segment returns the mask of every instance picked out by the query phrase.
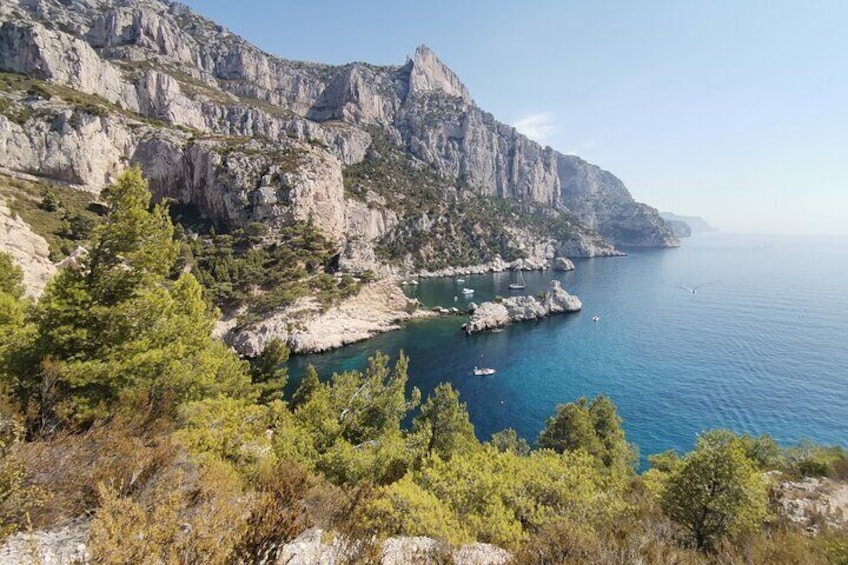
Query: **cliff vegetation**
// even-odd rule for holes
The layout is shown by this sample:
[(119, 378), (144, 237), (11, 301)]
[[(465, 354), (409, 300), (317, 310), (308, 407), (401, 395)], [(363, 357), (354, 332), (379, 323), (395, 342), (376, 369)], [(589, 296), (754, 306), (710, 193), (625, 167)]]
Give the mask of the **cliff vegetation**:
[(164, 204), (154, 205), (138, 170), (131, 170), (104, 193), (105, 216), (93, 230), (88, 254), (56, 275), (37, 304), (22, 297), (21, 272), (7, 256), (0, 254), (0, 379), (3, 417), (0, 450), (0, 517), (4, 533), (48, 527), (79, 516), (91, 516), (87, 547), (95, 563), (275, 563), (291, 540), (315, 525), (335, 534), (346, 562), (378, 562), (383, 540), (391, 536), (431, 536), (445, 548), (478, 540), (509, 549), (513, 563), (845, 563), (848, 551), (844, 520), (813, 511), (796, 524), (782, 509), (780, 481), (811, 476), (848, 479), (848, 453), (809, 445), (781, 449), (771, 440), (718, 431), (703, 433), (693, 452), (654, 455), (645, 474), (636, 474), (637, 454), (626, 438), (614, 405), (604, 396), (559, 405), (532, 445), (508, 429), (481, 443), (456, 390), (443, 383), (424, 399), (417, 389), (408, 390), (407, 359), (374, 355), (365, 369), (324, 376), (309, 368), (292, 394), (285, 394), (287, 349), (277, 341), (247, 362), (210, 337), (214, 318), (195, 275), (179, 269), (180, 243)]

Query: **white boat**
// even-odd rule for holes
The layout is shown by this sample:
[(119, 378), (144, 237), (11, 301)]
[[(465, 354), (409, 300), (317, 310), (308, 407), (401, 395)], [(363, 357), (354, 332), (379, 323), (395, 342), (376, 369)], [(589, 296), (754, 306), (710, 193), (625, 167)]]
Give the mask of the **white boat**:
[(461, 284), (465, 282), (465, 279), (461, 278), (458, 278), (454, 281), (458, 284)]
[(417, 280), (410, 280), (409, 283), (410, 285), (417, 286), (419, 284)]
[(491, 368), (479, 368), (475, 366), (472, 373), (476, 376), (485, 376), (492, 375), (496, 373), (495, 369)]
[(475, 290), (470, 288), (464, 287), (461, 292), (466, 295), (470, 295), (474, 294)]
[(597, 315), (595, 315), (592, 317), (592, 321), (594, 322), (598, 322), (600, 319), (601, 318)]
[(526, 284), (523, 276), (523, 272), (519, 269), (519, 283), (513, 283), (509, 284), (509, 290), (520, 290), (526, 288)]

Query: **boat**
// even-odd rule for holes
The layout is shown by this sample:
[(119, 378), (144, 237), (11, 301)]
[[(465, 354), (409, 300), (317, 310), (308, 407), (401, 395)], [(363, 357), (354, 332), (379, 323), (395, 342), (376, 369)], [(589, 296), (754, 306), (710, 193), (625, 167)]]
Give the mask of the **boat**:
[(465, 282), (465, 279), (461, 278), (458, 278), (454, 281), (458, 284), (461, 284)]
[(484, 367), (483, 368), (479, 368), (475, 366), (472, 373), (476, 376), (486, 376), (495, 374), (496, 370), (492, 368), (488, 368)]
[(419, 284), (417, 280), (410, 280), (409, 283), (410, 285), (417, 286)]
[(509, 290), (520, 290), (526, 288), (526, 284), (523, 276), (523, 272), (519, 269), (519, 283), (513, 283), (509, 284)]
[(474, 294), (475, 290), (470, 288), (464, 287), (461, 292), (466, 295), (470, 295)]
[(597, 315), (595, 315), (592, 317), (592, 321), (594, 322), (598, 322), (600, 319), (601, 318)]

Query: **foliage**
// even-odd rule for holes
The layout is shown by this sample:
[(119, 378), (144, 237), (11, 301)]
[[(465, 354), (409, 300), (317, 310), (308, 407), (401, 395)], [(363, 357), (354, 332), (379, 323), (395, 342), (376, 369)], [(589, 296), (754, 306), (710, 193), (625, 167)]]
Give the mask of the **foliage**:
[(792, 476), (800, 478), (805, 477), (827, 477), (839, 480), (848, 480), (848, 451), (844, 448), (839, 446), (827, 447), (816, 445), (808, 441), (806, 441), (785, 450), (781, 459), (781, 468)]
[(317, 371), (314, 366), (310, 364), (307, 368), (306, 373), (299, 384), (293, 395), (290, 404), (294, 410), (305, 403), (311, 398), (313, 393), (319, 388), (320, 383)]
[(334, 375), (331, 382), (319, 384), (295, 411), (295, 419), (312, 439), (312, 447), (318, 455), (317, 467), (335, 482), (355, 482), (368, 476), (380, 482), (394, 476), (402, 476), (406, 466), (408, 455), (403, 448), (400, 425), (407, 413), (417, 405), (421, 394), (415, 389), (408, 400), (405, 393), (408, 360), (401, 354), (393, 370), (389, 370), (388, 357), (377, 353), (369, 361), (366, 371), (351, 371)]
[(23, 282), (23, 270), (17, 265), (9, 254), (5, 252), (0, 252), (0, 292), (9, 295), (12, 299), (17, 299), (22, 296), (24, 291)]
[(417, 484), (409, 474), (401, 479), (380, 489), (376, 498), (371, 501), (365, 511), (365, 527), (385, 536), (403, 535), (416, 536), (427, 536), (454, 544), (467, 542), (473, 539), (472, 534), (466, 530), (458, 516), (433, 493)]
[(317, 479), (295, 463), (288, 461), (281, 461), (273, 465), (262, 469), (255, 480), (255, 493), (242, 529), (242, 533), (233, 550), (232, 561), (240, 563), (277, 563), (284, 543), (292, 540), (299, 534), (312, 525), (306, 510), (305, 500), (307, 495), (315, 486)]
[[(18, 215), (39, 235), (45, 238), (48, 243), (52, 259), (57, 260), (69, 254), (80, 244), (87, 240), (101, 219), (99, 205), (93, 201), (93, 194), (60, 185), (51, 185), (42, 182), (38, 183), (0, 175), (0, 195), (6, 202), (13, 213)], [(54, 204), (47, 206), (53, 209), (48, 211), (43, 204), (46, 194), (50, 194)]]
[(477, 444), (473, 426), (469, 420), (466, 405), (459, 402), (459, 393), (455, 391), (449, 383), (439, 384), (422, 406), (420, 413), (412, 422), (412, 444), (418, 447), (425, 456), (437, 455), (444, 459), (450, 459), (452, 455), (470, 450)]
[(602, 461), (605, 466), (624, 472), (632, 470), (636, 460), (634, 448), (627, 443), (615, 407), (607, 397), (601, 395), (589, 402), (584, 396), (575, 402), (557, 406), (556, 414), (548, 420), (537, 441), (539, 448), (552, 449), (559, 453), (569, 451), (582, 450)]
[(266, 344), (261, 354), (249, 360), (251, 377), (253, 383), (260, 393), (260, 401), (265, 402), (276, 399), (282, 400), (282, 394), (287, 382), (288, 372), (284, 364), (289, 359), (290, 351), (280, 338), (274, 338)]
[(696, 450), (686, 455), (666, 478), (661, 497), (662, 507), (669, 517), (685, 529), (698, 549), (706, 550), (714, 549), (722, 538), (743, 533), (759, 527), (767, 517), (767, 486), (756, 466), (746, 455), (742, 441), (725, 436), (717, 437), (708, 434), (700, 438)]
[(0, 541), (4, 540), (7, 536), (21, 529), (31, 523), (29, 514), (42, 505), (48, 498), (48, 494), (44, 489), (27, 483), (28, 470), (24, 464), (11, 456), (11, 450), (23, 440), (23, 428), (19, 423), (0, 415), (0, 480)]
[(29, 356), (35, 362), (10, 379), (12, 391), (29, 415), (31, 427), (47, 431), (59, 425), (86, 426), (111, 414), (119, 398), (134, 398), (160, 404), (160, 408), (167, 409), (166, 402), (196, 399), (216, 391), (238, 394), (246, 391), (247, 379), (243, 365), (223, 345), (209, 338), (214, 317), (207, 307), (199, 283), (188, 273), (173, 282), (167, 278), (178, 252), (165, 206), (157, 205), (149, 210), (150, 196), (139, 169), (131, 169), (105, 193), (110, 212), (92, 236), (91, 252), (80, 269), (62, 270), (48, 285), (34, 316), (38, 335)]
[(584, 453), (571, 453), (560, 455), (546, 449), (523, 457), (513, 453), (500, 452), (492, 447), (454, 455), (449, 462), (437, 457), (430, 459), (417, 476), (417, 482), (454, 511), (472, 538), (514, 548), (530, 533), (537, 531), (553, 520), (565, 516), (586, 519), (620, 511), (615, 488), (610, 488), (593, 459)]
[(321, 234), (311, 220), (306, 222), (297, 222), (276, 231), (274, 242), (262, 245), (261, 229), (249, 226), (244, 230), (238, 229), (229, 234), (217, 234), (212, 231), (202, 235), (187, 234), (183, 237), (185, 261), (193, 265), (193, 271), (214, 303), (230, 309), (244, 303), (249, 309), (245, 321), (249, 321), (260, 315), (292, 304), (297, 298), (315, 295), (322, 306), (329, 306), (346, 297), (356, 294), (361, 286), (350, 277), (337, 278), (329, 274), (336, 251), (335, 245)]
[(271, 441), (266, 432), (273, 424), (275, 407), (256, 404), (246, 399), (220, 396), (185, 403), (180, 409), (178, 418), (180, 429), (175, 434), (175, 439), (187, 447), (191, 452), (210, 455), (215, 458), (227, 461), (241, 468), (256, 465), (262, 458), (271, 455)]
[(501, 452), (510, 452), (521, 456), (525, 456), (529, 454), (531, 450), (531, 446), (524, 438), (520, 437), (514, 429), (509, 428), (495, 433), (490, 440), (489, 444)]
[(233, 551), (243, 531), (241, 523), (245, 498), (241, 491), (241, 484), (228, 467), (221, 463), (205, 466), (197, 483), (186, 481), (178, 474), (169, 481), (159, 486), (161, 492), (154, 496), (155, 504), (147, 506), (104, 485), (99, 486), (100, 508), (92, 522), (89, 546), (94, 562), (106, 564), (141, 563), (197, 563), (222, 564), (231, 563)]

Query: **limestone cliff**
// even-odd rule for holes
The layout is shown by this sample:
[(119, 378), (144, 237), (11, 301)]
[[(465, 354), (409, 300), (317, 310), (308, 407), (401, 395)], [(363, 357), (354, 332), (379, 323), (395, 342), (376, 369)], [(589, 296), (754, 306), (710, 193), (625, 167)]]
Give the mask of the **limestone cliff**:
[(19, 217), (11, 212), (4, 200), (0, 197), (0, 250), (7, 252), (23, 271), (23, 281), (27, 295), (31, 297), (37, 297), (42, 293), (49, 278), (55, 271), (55, 267), (49, 259), (49, 252), (48, 245), (45, 239), (32, 231), (30, 227)]
[[(579, 159), (544, 148), (479, 109), (458, 77), (425, 46), (420, 46), (404, 66), (378, 67), (361, 63), (332, 66), (283, 60), (263, 52), (221, 27), (199, 16), (180, 4), (155, 0), (66, 2), (13, 0), (0, 9), (0, 69), (55, 83), (102, 99), (128, 113), (206, 134), (267, 138), (275, 143), (288, 136), (317, 142), (346, 166), (361, 161), (371, 141), (363, 126), (378, 126), (391, 142), (431, 167), (450, 184), (478, 193), (546, 205), (575, 213), (580, 223), (618, 244), (669, 245), (675, 242), (654, 210), (635, 203), (617, 178)], [(139, 136), (124, 136), (101, 125), (85, 130), (65, 127), (56, 135), (97, 143), (89, 158), (99, 163), (76, 163), (81, 148), (70, 139), (50, 139), (68, 158), (44, 173), (98, 190), (123, 160), (140, 160), (149, 166), (150, 154), (135, 154)], [(28, 170), (40, 166), (26, 160), (26, 144), (4, 155)], [(32, 138), (34, 124), (25, 123), (26, 135)], [(338, 216), (329, 232), (338, 237)], [(42, 139), (29, 139), (37, 150)], [(185, 179), (162, 179), (173, 184)]]
[(277, 231), (296, 222), (311, 221), (338, 249), (337, 269), (383, 275), (408, 271), (432, 271), (525, 258), (548, 262), (556, 256), (601, 256), (617, 254), (614, 245), (676, 246), (676, 240), (653, 208), (635, 202), (619, 179), (598, 167), (539, 145), (479, 108), (457, 75), (423, 44), (400, 66), (376, 66), (361, 62), (335, 66), (286, 60), (264, 52), (179, 3), (162, 0), (8, 0), (0, 5), (0, 164), (10, 175), (29, 175), (96, 194), (130, 164), (140, 164), (157, 198), (168, 198), (191, 207), (218, 230), (226, 231), (261, 223), (269, 229), (263, 244), (274, 245)]

